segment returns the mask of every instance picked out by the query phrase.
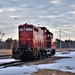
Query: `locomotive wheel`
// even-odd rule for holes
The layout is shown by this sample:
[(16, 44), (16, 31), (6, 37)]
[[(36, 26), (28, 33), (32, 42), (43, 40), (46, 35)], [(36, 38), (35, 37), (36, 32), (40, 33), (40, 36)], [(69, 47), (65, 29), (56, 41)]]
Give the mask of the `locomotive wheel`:
[(54, 57), (55, 53), (55, 49), (53, 49), (51, 53), (51, 55), (53, 55)]
[(40, 52), (38, 52), (37, 59), (41, 59), (42, 57), (42, 53)]
[(47, 52), (45, 52), (45, 56), (48, 58)]

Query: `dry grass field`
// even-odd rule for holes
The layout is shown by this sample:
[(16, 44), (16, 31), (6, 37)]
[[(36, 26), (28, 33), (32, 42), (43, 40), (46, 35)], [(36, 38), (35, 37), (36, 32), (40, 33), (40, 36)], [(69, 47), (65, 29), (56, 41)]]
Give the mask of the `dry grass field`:
[(63, 51), (71, 50), (75, 50), (75, 48), (56, 48), (56, 52)]
[[(0, 55), (12, 55), (12, 50), (10, 49), (0, 49)], [(58, 48), (60, 49), (56, 49), (56, 52), (69, 50), (75, 50), (75, 48), (60, 48), (62, 49)]]
[(12, 55), (12, 50), (8, 49), (1, 49), (0, 51), (0, 55)]

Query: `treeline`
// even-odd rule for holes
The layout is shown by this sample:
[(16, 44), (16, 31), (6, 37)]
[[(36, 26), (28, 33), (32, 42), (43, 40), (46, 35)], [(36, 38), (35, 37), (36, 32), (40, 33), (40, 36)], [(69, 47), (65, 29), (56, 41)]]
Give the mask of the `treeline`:
[(64, 48), (75, 48), (75, 41), (68, 39), (70, 40), (61, 41), (63, 40), (57, 39), (56, 40), (56, 48), (61, 48), (59, 47)]
[[(61, 48), (75, 48), (75, 41), (68, 39), (70, 40), (61, 41), (63, 40), (57, 39), (56, 40), (55, 44), (56, 42), (56, 48), (60, 48), (60, 44), (61, 46)], [(0, 41), (0, 49), (10, 49), (12, 44), (13, 44), (13, 47), (18, 47), (18, 42), (15, 38), (15, 40), (11, 39), (13, 38), (6, 38), (8, 39), (4, 41)], [(14, 43), (12, 42), (14, 41)]]
[[(13, 44), (13, 47), (18, 47), (18, 41), (16, 40), (11, 39), (13, 38), (8, 38), (8, 39), (4, 41), (0, 41), (0, 49), (10, 49), (12, 44)], [(14, 44), (13, 42), (14, 40)]]

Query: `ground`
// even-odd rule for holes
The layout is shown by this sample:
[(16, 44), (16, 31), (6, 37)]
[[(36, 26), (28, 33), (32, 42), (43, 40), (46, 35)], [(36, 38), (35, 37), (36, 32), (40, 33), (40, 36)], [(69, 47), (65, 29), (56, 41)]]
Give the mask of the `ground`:
[(66, 72), (61, 71), (57, 70), (53, 70), (49, 69), (51, 70), (47, 69), (42, 69), (44, 70), (39, 70), (38, 72), (31, 74), (34, 75), (75, 75), (74, 73)]
[[(64, 56), (65, 54), (68, 55), (68, 54), (71, 54), (72, 51), (70, 52), (69, 50), (68, 52), (62, 52), (61, 54), (63, 55), (64, 57), (61, 56), (57, 56), (57, 55), (56, 56), (48, 57), (48, 58), (43, 58), (41, 60), (33, 60), (33, 61), (24, 62), (24, 63), (18, 66), (17, 66), (16, 67), (14, 66), (14, 67), (7, 67), (8, 68), (0, 69), (1, 71), (0, 71), (0, 75), (4, 75), (4, 71), (6, 74), (5, 75), (10, 75), (11, 74), (11, 75), (18, 75), (19, 74), (19, 75), (25, 75), (26, 74), (26, 75), (75, 75), (75, 70), (74, 73), (68, 72), (69, 71), (65, 72), (65, 70), (64, 71), (61, 71), (56, 69), (51, 69), (51, 66), (50, 69), (44, 68), (42, 70), (41, 68), (38, 68), (38, 70), (37, 71), (35, 71), (29, 74), (29, 72), (33, 71), (34, 69), (36, 69), (36, 64), (38, 66), (39, 64), (47, 64), (48, 65), (48, 64), (56, 63), (56, 60), (65, 59), (67, 60), (67, 58), (70, 58), (70, 61), (71, 61), (71, 58), (73, 58), (73, 60), (75, 60), (75, 51), (73, 52), (73, 57)], [(69, 66), (65, 66), (65, 68), (67, 68), (69, 70), (73, 69), (73, 66), (72, 67), (69, 67)], [(75, 62), (72, 61), (74, 64)], [(58, 55), (61, 53), (58, 53)], [(56, 65), (54, 65), (54, 68)], [(62, 64), (59, 64), (62, 65)], [(18, 68), (16, 69), (16, 68)], [(10, 70), (12, 70), (10, 71)], [(69, 55), (70, 56), (70, 55)], [(71, 64), (71, 63), (70, 63)], [(58, 65), (57, 65), (58, 66)], [(74, 67), (75, 68), (75, 67)], [(17, 70), (17, 71), (16, 70)], [(2, 71), (2, 72), (1, 72)], [(11, 73), (12, 72), (12, 73)]]
[[(39, 69), (38, 72), (33, 73), (32, 75), (75, 75), (75, 73), (67, 72), (57, 70), (47, 69)], [(52, 57), (47, 59), (46, 59), (42, 61), (37, 62), (37, 64), (41, 64), (39, 63), (44, 64), (47, 63), (45, 64), (50, 63), (54, 63), (56, 59), (57, 60), (67, 58), (69, 57)], [(66, 67), (69, 69), (71, 68)]]

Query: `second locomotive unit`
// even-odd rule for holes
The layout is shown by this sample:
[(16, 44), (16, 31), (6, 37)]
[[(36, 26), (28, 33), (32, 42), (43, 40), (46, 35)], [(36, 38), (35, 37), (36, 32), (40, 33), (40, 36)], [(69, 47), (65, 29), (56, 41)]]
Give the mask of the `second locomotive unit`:
[(45, 27), (37, 27), (33, 25), (25, 23), (26, 24), (21, 25), (20, 24), (18, 28), (19, 32), (19, 43), (18, 41), (19, 45), (19, 48), (13, 48), (13, 50), (12, 57), (16, 59), (20, 59), (22, 61), (29, 60), (35, 58), (41, 59), (39, 58), (44, 57), (46, 57), (51, 56), (55, 54), (55, 43), (53, 41), (53, 33), (52, 33)]

